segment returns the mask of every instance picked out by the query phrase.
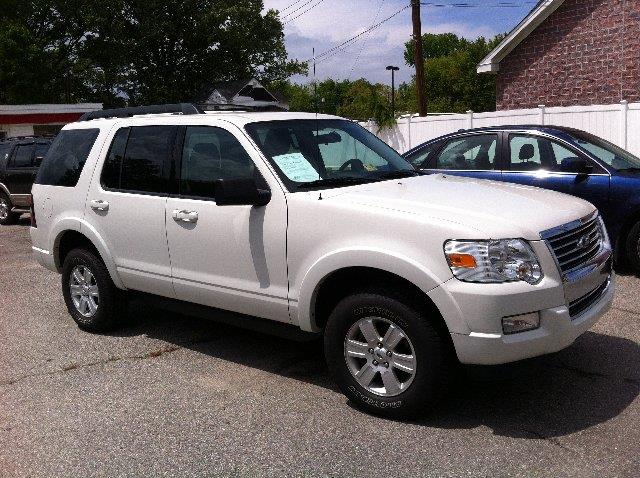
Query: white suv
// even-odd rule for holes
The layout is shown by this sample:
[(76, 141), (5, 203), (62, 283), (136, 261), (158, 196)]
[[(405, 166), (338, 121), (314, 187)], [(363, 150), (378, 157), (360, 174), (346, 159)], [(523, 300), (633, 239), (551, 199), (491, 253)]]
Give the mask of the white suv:
[(182, 105), (182, 114), (143, 114), (157, 109), (105, 111), (66, 126), (54, 141), (33, 187), (33, 250), (40, 264), (62, 274), (62, 290), (69, 312), (83, 330), (100, 331), (113, 327), (122, 318), (127, 290), (173, 300), (191, 310), (196, 303), (215, 318), (215, 308), (278, 322), (323, 335), (329, 369), (346, 396), (364, 409), (390, 416), (414, 414), (432, 407), (445, 390), (456, 364), (498, 364), (550, 353), (568, 346), (610, 308), (614, 289), (610, 244), (603, 223), (592, 204), (573, 197), (531, 187), (435, 174), (423, 176), (383, 142), (353, 122), (332, 116), (297, 113), (205, 113)]

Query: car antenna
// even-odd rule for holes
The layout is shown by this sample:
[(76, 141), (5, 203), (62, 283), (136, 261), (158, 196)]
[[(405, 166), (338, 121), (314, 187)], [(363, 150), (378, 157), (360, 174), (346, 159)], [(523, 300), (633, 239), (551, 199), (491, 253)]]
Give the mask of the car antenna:
[[(313, 148), (316, 155), (316, 167), (320, 168), (319, 167), (320, 162), (319, 151), (319, 146), (317, 143), (317, 139), (319, 134), (318, 115), (318, 106), (317, 89), (316, 70), (316, 66), (315, 47), (312, 47), (313, 69), (314, 98), (315, 114), (316, 134), (315, 147)], [(318, 169), (318, 179), (321, 179), (320, 171)], [(320, 193), (320, 195), (319, 200), (323, 199), (322, 198)]]

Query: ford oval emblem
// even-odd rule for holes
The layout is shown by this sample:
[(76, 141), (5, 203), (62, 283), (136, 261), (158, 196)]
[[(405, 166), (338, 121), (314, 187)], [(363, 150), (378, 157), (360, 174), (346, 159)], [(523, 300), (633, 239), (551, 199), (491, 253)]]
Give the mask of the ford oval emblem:
[(588, 233), (587, 235), (582, 236), (576, 244), (576, 248), (580, 249), (584, 249), (589, 245), (589, 241), (590, 237)]

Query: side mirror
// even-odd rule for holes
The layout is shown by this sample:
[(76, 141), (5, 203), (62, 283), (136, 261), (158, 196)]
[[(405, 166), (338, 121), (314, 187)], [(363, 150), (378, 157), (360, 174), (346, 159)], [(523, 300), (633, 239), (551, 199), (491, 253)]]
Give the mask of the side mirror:
[(39, 167), (41, 164), (44, 158), (43, 156), (37, 156), (34, 158), (34, 162), (35, 166)]
[(264, 206), (270, 202), (271, 196), (270, 190), (258, 188), (255, 179), (219, 179), (214, 182), (214, 196), (216, 204), (222, 206), (241, 205)]
[(580, 174), (590, 174), (593, 170), (593, 165), (589, 164), (586, 159), (575, 157), (570, 157), (562, 160), (560, 168), (562, 172), (566, 172)]

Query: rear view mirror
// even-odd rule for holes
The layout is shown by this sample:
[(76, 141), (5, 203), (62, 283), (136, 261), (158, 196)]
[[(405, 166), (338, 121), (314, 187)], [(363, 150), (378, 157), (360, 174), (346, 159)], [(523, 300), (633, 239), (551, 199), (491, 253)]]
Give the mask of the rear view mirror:
[(585, 159), (576, 157), (570, 157), (562, 160), (560, 167), (561, 171), (570, 173), (583, 174), (590, 174), (593, 170), (593, 166), (589, 163)]
[(264, 206), (269, 203), (271, 196), (270, 190), (258, 188), (255, 179), (219, 179), (214, 182), (214, 196), (216, 204), (220, 206), (241, 205)]
[(334, 131), (326, 134), (320, 134), (316, 136), (316, 140), (318, 144), (324, 144), (337, 143), (341, 141), (341, 138), (339, 134)]

